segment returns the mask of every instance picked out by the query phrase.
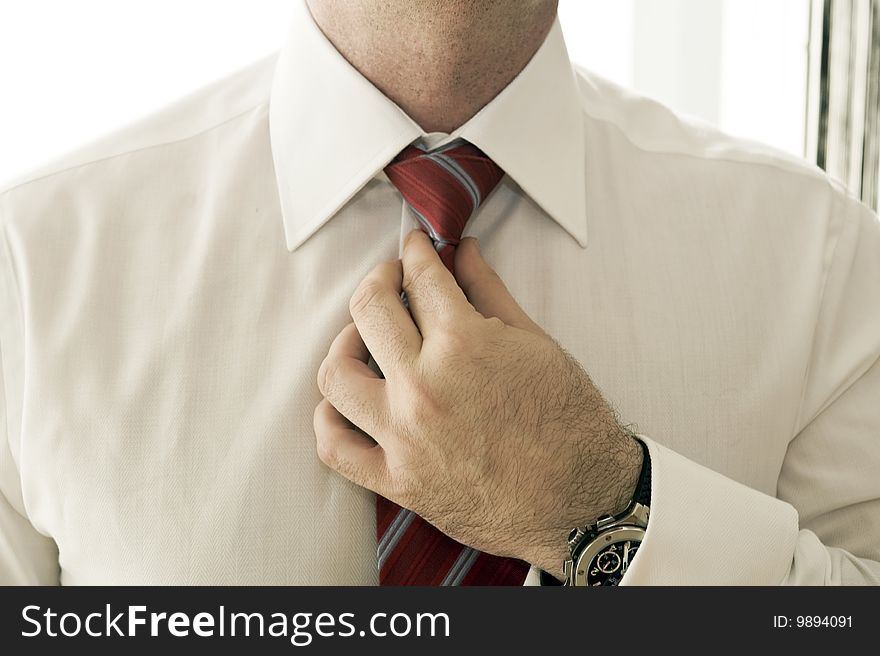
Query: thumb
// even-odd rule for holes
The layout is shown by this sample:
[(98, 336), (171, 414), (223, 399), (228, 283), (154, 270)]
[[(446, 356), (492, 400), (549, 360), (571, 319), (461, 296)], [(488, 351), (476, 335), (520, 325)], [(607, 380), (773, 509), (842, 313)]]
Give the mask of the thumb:
[(486, 263), (480, 252), (478, 242), (475, 238), (469, 237), (462, 240), (456, 248), (455, 257), (455, 278), (469, 301), (480, 314), (487, 318), (496, 317), (505, 323), (538, 334), (544, 334), (543, 330), (528, 316), (515, 300), (498, 274)]

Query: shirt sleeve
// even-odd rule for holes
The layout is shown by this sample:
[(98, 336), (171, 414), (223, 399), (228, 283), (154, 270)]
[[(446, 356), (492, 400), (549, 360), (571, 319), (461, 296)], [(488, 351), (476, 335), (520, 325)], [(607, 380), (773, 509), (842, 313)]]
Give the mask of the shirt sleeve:
[(0, 585), (58, 585), (60, 576), (57, 546), (53, 540), (39, 532), (32, 524), (26, 511), (17, 456), (20, 452), (20, 436), (22, 365), (24, 354), (22, 334), (22, 317), (11, 254), (6, 235), (6, 227), (0, 214)]
[[(759, 492), (686, 458), (649, 437), (639, 436), (648, 444), (652, 465), (651, 515), (644, 540), (623, 579), (622, 585), (849, 585), (880, 584), (880, 361), (880, 223), (874, 213), (841, 192), (839, 221), (829, 226), (829, 238), (833, 244), (820, 299), (798, 417), (780, 471), (775, 496)], [(539, 584), (535, 569), (530, 572), (525, 584)]]

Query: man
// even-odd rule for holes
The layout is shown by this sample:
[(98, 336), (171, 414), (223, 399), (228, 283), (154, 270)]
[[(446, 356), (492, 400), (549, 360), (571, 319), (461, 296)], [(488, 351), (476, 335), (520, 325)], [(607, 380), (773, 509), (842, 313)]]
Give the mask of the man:
[(292, 35), (281, 52), (15, 184), (2, 193), (2, 363), (5, 417), (0, 474), (0, 579), (14, 583), (317, 584), (859, 584), (880, 580), (880, 302), (880, 228), (877, 217), (814, 167), (679, 119), (665, 109), (570, 66), (551, 0), (447, 2), (309, 0), (298, 4)]

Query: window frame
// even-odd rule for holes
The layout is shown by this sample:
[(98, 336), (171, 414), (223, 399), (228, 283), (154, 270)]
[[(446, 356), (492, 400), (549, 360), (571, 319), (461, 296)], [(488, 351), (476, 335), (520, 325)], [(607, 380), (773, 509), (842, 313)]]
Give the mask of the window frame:
[(828, 173), (842, 182), (868, 205), (876, 210), (880, 207), (880, 92), (880, 0), (811, 0), (807, 136), (807, 155)]

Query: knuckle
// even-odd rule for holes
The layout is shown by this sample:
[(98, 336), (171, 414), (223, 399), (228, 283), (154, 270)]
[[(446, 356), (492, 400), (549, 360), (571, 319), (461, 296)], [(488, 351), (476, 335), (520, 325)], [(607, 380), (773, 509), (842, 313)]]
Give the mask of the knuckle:
[(365, 313), (371, 308), (379, 304), (379, 300), (384, 292), (384, 288), (380, 282), (374, 278), (368, 277), (359, 285), (350, 299), (349, 308), (352, 315), (357, 315)]
[(462, 355), (472, 348), (472, 341), (463, 331), (456, 329), (456, 326), (447, 324), (447, 329), (438, 335), (438, 343), (442, 353), (450, 355)]
[(331, 441), (327, 439), (318, 438), (316, 445), (317, 455), (324, 464), (333, 469), (336, 469), (338, 465), (338, 453)]
[(502, 331), (508, 326), (499, 317), (493, 316), (486, 318), (485, 323), (486, 330), (490, 333), (497, 333)]
[(409, 266), (404, 274), (404, 282), (406, 287), (416, 287), (422, 284), (430, 274), (433, 265), (429, 262), (423, 262), (419, 261)]
[(326, 396), (331, 389), (338, 377), (339, 365), (335, 358), (326, 357), (322, 362), (318, 370), (317, 382), (319, 390)]
[(335, 466), (336, 460), (336, 451), (328, 432), (326, 424), (326, 420), (330, 404), (325, 398), (316, 406), (313, 417), (313, 423), (316, 439), (316, 451), (319, 459), (331, 468)]
[(439, 418), (444, 416), (448, 411), (447, 403), (442, 394), (437, 394), (426, 382), (413, 380), (408, 384), (406, 394), (408, 402), (402, 405), (401, 413), (405, 418), (405, 425), (412, 431), (419, 431), (425, 427), (433, 425)]

